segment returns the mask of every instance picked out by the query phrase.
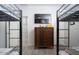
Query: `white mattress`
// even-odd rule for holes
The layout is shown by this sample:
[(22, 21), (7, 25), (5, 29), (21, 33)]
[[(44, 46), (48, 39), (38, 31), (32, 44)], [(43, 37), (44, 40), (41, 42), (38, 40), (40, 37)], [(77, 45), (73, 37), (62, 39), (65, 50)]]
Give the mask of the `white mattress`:
[(74, 50), (79, 51), (79, 47), (72, 47), (72, 49), (76, 49)]
[(69, 55), (69, 54), (62, 50), (60, 52), (59, 50), (59, 55)]
[[(60, 50), (59, 53), (61, 55), (70, 55), (68, 53), (62, 50)], [(79, 47), (72, 47), (72, 49), (76, 49), (74, 50), (79, 51)]]
[(0, 55), (6, 55), (12, 50), (14, 49), (12, 48), (0, 48)]
[(9, 55), (18, 55), (20, 54), (16, 51), (12, 51)]

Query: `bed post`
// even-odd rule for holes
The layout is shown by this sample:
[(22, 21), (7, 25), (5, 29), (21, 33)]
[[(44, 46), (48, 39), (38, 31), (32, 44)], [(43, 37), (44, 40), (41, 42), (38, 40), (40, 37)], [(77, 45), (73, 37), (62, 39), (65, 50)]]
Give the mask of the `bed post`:
[(22, 55), (22, 10), (20, 10), (20, 16), (21, 14), (20, 19), (20, 53), (18, 54)]
[(58, 10), (56, 15), (57, 19), (57, 35), (56, 33), (57, 37), (57, 41), (56, 44), (57, 42), (56, 49), (57, 55), (59, 55), (59, 21), (58, 14)]

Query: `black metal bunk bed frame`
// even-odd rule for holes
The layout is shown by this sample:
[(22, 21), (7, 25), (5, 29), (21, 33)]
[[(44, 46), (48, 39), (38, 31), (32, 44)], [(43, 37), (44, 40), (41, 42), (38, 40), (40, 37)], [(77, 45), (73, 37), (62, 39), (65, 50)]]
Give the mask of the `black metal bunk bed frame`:
[[(79, 22), (79, 10), (74, 12), (74, 13), (71, 14), (66, 17), (64, 17), (64, 18), (59, 20), (60, 17), (58, 14), (60, 10), (65, 4), (64, 4), (57, 10), (56, 14), (57, 20), (57, 47), (55, 48), (57, 48), (56, 52), (57, 50), (57, 55), (59, 55), (59, 39), (60, 39), (59, 35), (59, 31), (62, 30), (68, 30), (68, 49), (70, 46), (70, 25), (73, 25), (75, 21), (76, 22)], [(68, 22), (68, 29), (59, 29), (59, 22)], [(66, 13), (73, 9), (77, 6), (79, 6), (77, 3), (76, 5), (75, 5), (67, 11), (61, 15), (62, 16)], [(61, 12), (66, 9), (69, 5), (69, 4), (61, 11)], [(71, 21), (73, 21), (73, 24), (70, 24)], [(73, 17), (74, 16), (76, 17)], [(65, 39), (65, 38), (64, 37), (64, 39)]]
[[(19, 10), (18, 11), (20, 12), (20, 17), (19, 17), (19, 20), (5, 13), (4, 12), (10, 12), (11, 13), (14, 13), (10, 11), (7, 9), (8, 11), (4, 11), (4, 12), (2, 10), (0, 11), (0, 15), (3, 15), (4, 19), (0, 20), (0, 22), (2, 21), (3, 22), (5, 21), (6, 22), (6, 21), (9, 22), (9, 40), (10, 40), (10, 22), (12, 21), (13, 22), (13, 21), (18, 21), (19, 22), (19, 55), (22, 55), (22, 10), (20, 9), (16, 6), (16, 8), (18, 8)], [(4, 9), (6, 9), (4, 6), (1, 5), (1, 7), (3, 7)], [(10, 46), (10, 42), (9, 42), (9, 46)], [(14, 11), (17, 11), (17, 10), (14, 10)], [(3, 18), (0, 16), (0, 18)], [(7, 15), (6, 17), (5, 15)], [(5, 33), (6, 36), (6, 33)], [(7, 37), (4, 37), (7, 38)], [(5, 20), (5, 19), (7, 19)], [(9, 19), (11, 19), (9, 20)], [(6, 25), (6, 24), (5, 24)]]

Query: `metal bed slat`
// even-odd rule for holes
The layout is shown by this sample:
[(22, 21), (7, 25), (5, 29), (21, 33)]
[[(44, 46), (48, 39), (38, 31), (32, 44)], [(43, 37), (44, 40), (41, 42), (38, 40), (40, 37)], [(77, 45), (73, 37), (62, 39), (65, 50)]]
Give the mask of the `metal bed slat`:
[(17, 21), (19, 20), (15, 18), (10, 15), (7, 14), (2, 11), (0, 11), (0, 21)]
[[(15, 18), (16, 20), (19, 19), (20, 16), (19, 14), (20, 13), (20, 9), (18, 9), (16, 6), (17, 10), (16, 9), (14, 9), (14, 7), (12, 7), (12, 5), (9, 6), (9, 7), (5, 5), (2, 4), (0, 4), (0, 11), (1, 11), (7, 14), (8, 15), (12, 16), (13, 18)], [(10, 6), (11, 6), (12, 8), (10, 8)], [(15, 13), (15, 11), (18, 13)], [(13, 9), (12, 9), (13, 8)]]
[[(78, 7), (79, 7), (78, 3), (77, 5), (74, 5), (72, 8), (69, 9), (69, 10), (62, 14), (61, 16), (59, 16), (59, 19), (60, 21), (79, 21), (79, 8)], [(71, 11), (73, 11), (71, 12)], [(68, 14), (67, 14), (68, 13)], [(63, 16), (64, 16), (64, 17)], [(62, 17), (63, 17), (63, 18)]]

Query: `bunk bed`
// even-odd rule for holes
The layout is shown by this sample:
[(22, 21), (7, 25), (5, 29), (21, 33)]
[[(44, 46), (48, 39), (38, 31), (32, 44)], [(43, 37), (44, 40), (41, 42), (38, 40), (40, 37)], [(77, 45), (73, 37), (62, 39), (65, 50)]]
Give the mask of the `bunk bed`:
[[(72, 47), (70, 46), (70, 36), (71, 34), (70, 34), (70, 27), (71, 25), (75, 25), (76, 22), (79, 22), (79, 5), (78, 4), (75, 5), (75, 4), (64, 4), (59, 8), (59, 10), (57, 10), (57, 55), (59, 55), (59, 54), (61, 55), (64, 54), (64, 55), (79, 55), (79, 47)], [(60, 31), (63, 31), (64, 30), (65, 33), (67, 31), (68, 33), (67, 33), (67, 37), (60, 37)], [(64, 45), (62, 44), (64, 42), (61, 39), (64, 39), (67, 40), (67, 42), (66, 45)], [(64, 23), (65, 25), (63, 29), (62, 28), (60, 28), (60, 25), (61, 23)], [(67, 24), (67, 28), (65, 28)], [(60, 44), (60, 42), (62, 43)], [(66, 24), (65, 23), (66, 23)], [(62, 26), (61, 26), (62, 27)], [(63, 36), (63, 35), (62, 35)], [(62, 42), (61, 42), (62, 41)], [(62, 44), (62, 45), (61, 44)]]
[[(10, 46), (5, 48), (0, 48), (0, 55), (8, 55), (13, 53), (15, 49), (16, 50), (20, 50), (18, 51), (19, 53), (16, 52), (17, 54), (22, 55), (22, 10), (18, 8), (15, 4), (11, 5), (13, 4), (0, 4), (0, 22), (8, 22), (9, 26), (8, 25), (9, 29), (8, 28), (9, 33), (8, 36), (10, 41), (10, 30), (11, 32), (10, 26), (11, 24), (9, 23), (14, 22), (19, 22), (19, 30), (18, 28), (19, 32), (19, 39), (18, 37), (19, 41), (19, 45), (17, 49), (16, 47), (18, 46), (14, 47), (9, 48), (11, 47)], [(5, 32), (5, 37), (7, 41), (7, 34)], [(10, 45), (10, 42), (7, 43)], [(6, 23), (6, 25), (7, 25), (7, 24)], [(6, 27), (7, 29), (7, 26)], [(14, 30), (15, 30), (15, 29), (14, 28)]]

